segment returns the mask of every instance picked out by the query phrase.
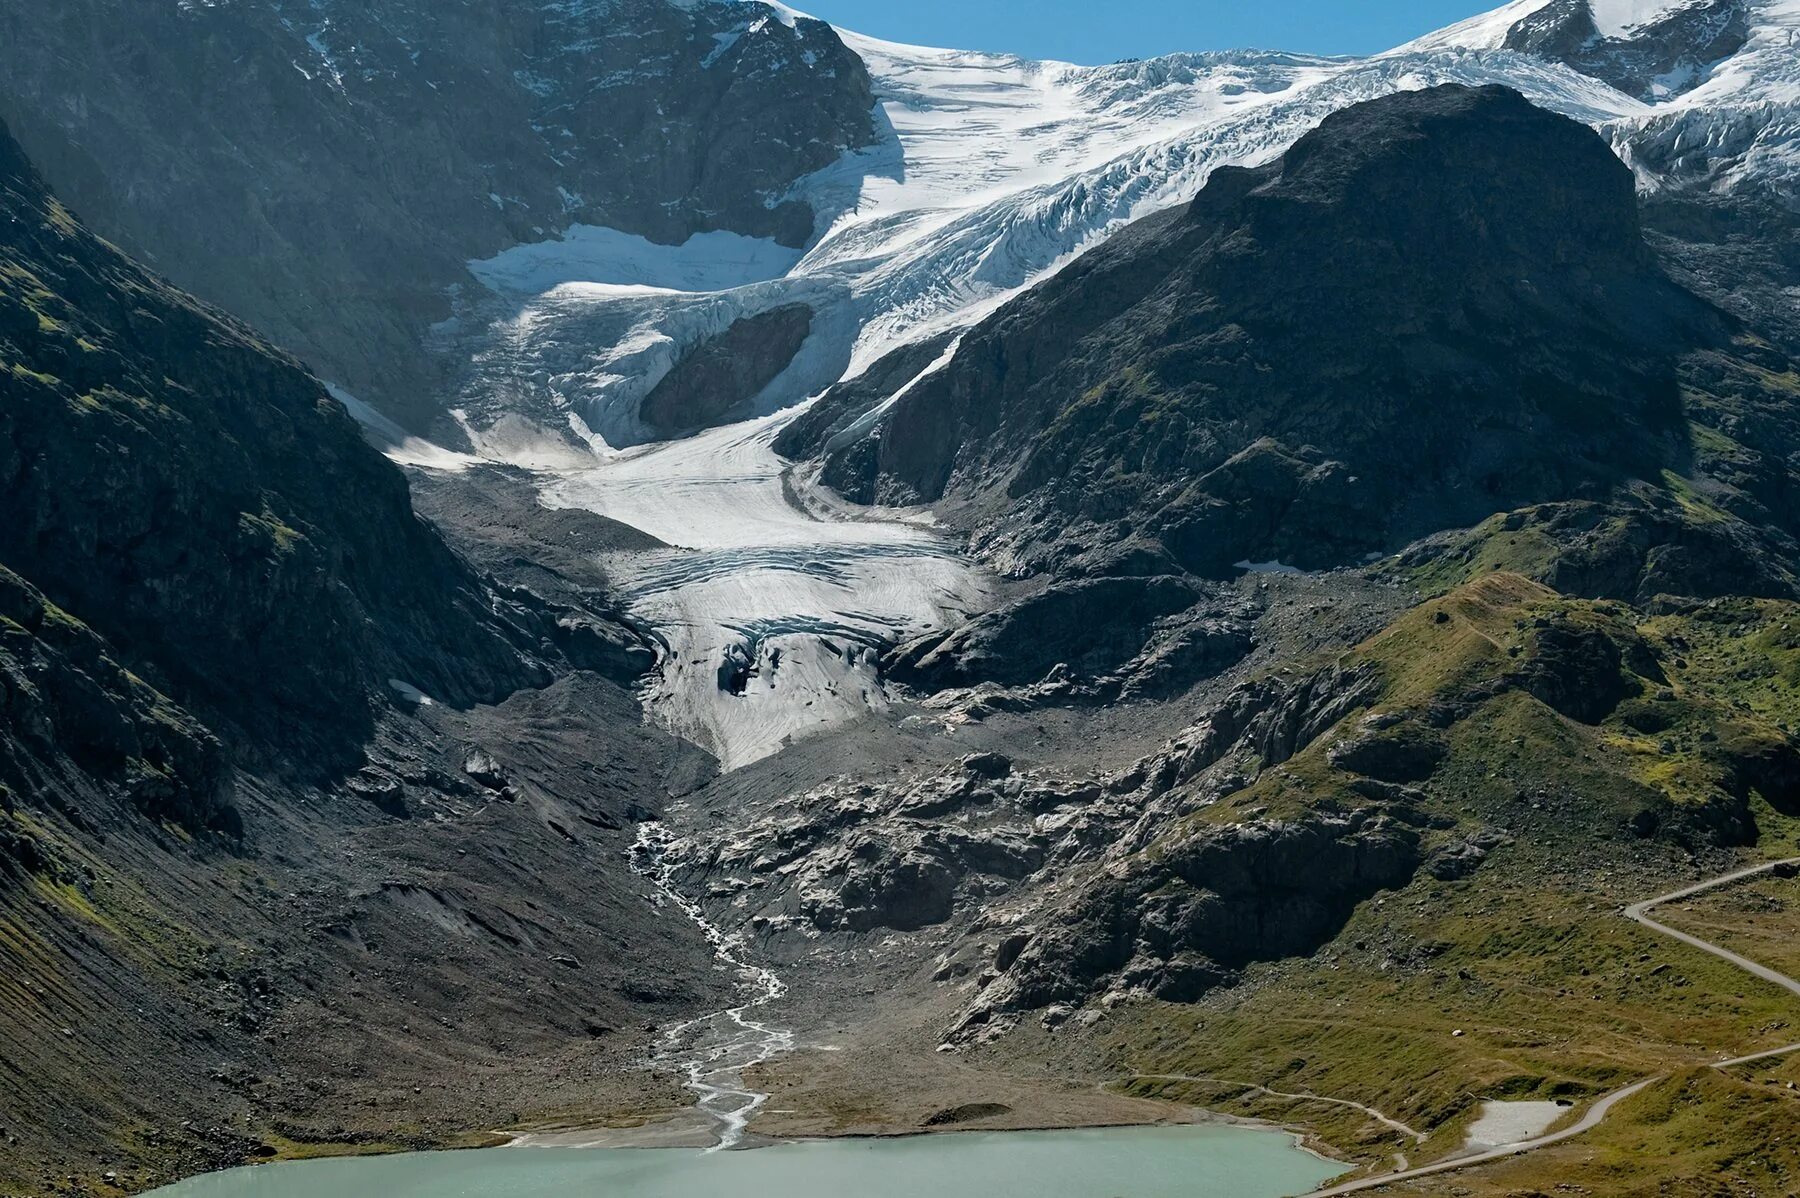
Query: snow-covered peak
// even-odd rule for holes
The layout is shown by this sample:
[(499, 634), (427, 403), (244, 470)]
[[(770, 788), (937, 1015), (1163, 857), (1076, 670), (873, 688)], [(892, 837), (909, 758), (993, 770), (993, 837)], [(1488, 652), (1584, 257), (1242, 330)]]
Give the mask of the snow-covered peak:
[(1403, 45), (1381, 57), (1392, 57), (1454, 49), (1498, 49), (1504, 46), (1508, 34), (1519, 21), (1545, 8), (1552, 0), (1512, 0), (1512, 2), (1431, 33)]
[(1588, 0), (1589, 9), (1596, 28), (1603, 38), (1625, 38), (1634, 30), (1647, 26), (1676, 9), (1682, 7), (1692, 0)]
[[(1448, 83), (1508, 85), (1539, 104), (1599, 128), (1650, 189), (1696, 178), (1711, 187), (1794, 183), (1800, 167), (1800, 0), (1520, 0), (1370, 59), (1331, 58), (1261, 51), (1181, 54), (1092, 68), (1007, 55), (904, 45), (839, 30), (842, 40), (868, 66), (887, 136), (800, 182), (786, 198), (804, 200), (821, 218), (805, 254), (785, 260), (771, 247), (736, 247), (733, 270), (705, 270), (709, 247), (696, 243), (670, 251), (587, 229), (566, 241), (511, 250), (508, 261), (478, 264), (478, 278), (506, 281), (499, 323), (466, 322), (503, 344), (478, 347), (464, 400), (476, 419), (527, 405), (538, 419), (571, 420), (584, 439), (615, 447), (649, 436), (636, 417), (638, 404), (689, 348), (745, 318), (783, 305), (806, 304), (814, 313), (811, 335), (789, 366), (748, 407), (761, 415), (798, 403), (906, 342), (967, 325), (1133, 219), (1192, 197), (1218, 166), (1268, 160), (1337, 108), (1397, 91)], [(1654, 25), (1653, 45), (1632, 62), (1656, 64), (1685, 9), (1701, 22), (1731, 21), (1737, 29), (1722, 60), (1681, 64), (1680, 75), (1622, 92), (1619, 77), (1582, 57), (1592, 44), (1632, 46), (1632, 31)], [(1512, 34), (1522, 21), (1539, 16), (1585, 28), (1586, 3), (1607, 31), (1559, 52), (1528, 52)], [(521, 354), (533, 369), (518, 378)]]

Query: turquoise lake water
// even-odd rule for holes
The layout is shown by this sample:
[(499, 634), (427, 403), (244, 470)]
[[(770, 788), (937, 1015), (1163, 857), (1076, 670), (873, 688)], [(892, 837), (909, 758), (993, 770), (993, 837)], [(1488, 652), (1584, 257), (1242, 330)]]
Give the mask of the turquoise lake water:
[(1301, 1150), (1289, 1135), (1228, 1125), (1040, 1132), (963, 1133), (891, 1139), (800, 1142), (755, 1150), (709, 1154), (675, 1149), (503, 1149), (282, 1163), (207, 1175), (155, 1191), (156, 1198), (715, 1198), (1282, 1198), (1307, 1192), (1342, 1169)]

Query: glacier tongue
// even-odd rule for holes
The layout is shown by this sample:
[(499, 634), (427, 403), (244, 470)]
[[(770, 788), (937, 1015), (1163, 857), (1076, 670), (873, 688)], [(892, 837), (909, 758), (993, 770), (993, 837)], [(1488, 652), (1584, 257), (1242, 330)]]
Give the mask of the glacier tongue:
[(988, 599), (989, 579), (921, 516), (891, 512), (881, 519), (837, 510), (828, 493), (805, 489), (770, 447), (779, 417), (718, 429), (691, 438), (638, 448), (588, 469), (567, 472), (546, 483), (545, 504), (598, 511), (652, 533), (671, 548), (622, 556), (610, 566), (635, 615), (656, 627), (668, 643), (662, 669), (645, 698), (650, 711), (669, 728), (710, 749), (729, 770), (778, 751), (785, 742), (886, 707), (874, 661), (880, 648), (980, 609)]

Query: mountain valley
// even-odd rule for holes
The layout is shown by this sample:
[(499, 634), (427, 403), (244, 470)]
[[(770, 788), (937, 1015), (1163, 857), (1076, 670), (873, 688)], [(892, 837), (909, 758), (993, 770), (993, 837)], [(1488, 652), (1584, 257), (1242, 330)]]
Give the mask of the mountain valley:
[[(1796, 995), (1705, 947), (1791, 972), (1800, 780), (1800, 14), (1794, 0), (1526, 0), (1365, 59), (1230, 50), (1088, 67), (884, 43), (758, 0), (83, 1), (0, 13), (0, 474), (11, 502), (0, 558), (0, 1194), (131, 1194), (239, 1163), (449, 1147), (749, 1146), (785, 1139), (1225, 1121), (1284, 1129), (1387, 1194), (1780, 1194), (1800, 1180)], [(1657, 907), (1688, 944), (1621, 912), (1765, 864), (1770, 870)]]

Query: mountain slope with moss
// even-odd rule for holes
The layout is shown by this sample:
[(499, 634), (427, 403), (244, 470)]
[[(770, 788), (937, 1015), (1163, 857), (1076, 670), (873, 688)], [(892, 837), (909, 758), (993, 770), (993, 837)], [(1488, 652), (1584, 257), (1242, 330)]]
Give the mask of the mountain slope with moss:
[[(1157, 802), (1189, 809), (1140, 850), (1110, 854), (1056, 909), (1030, 914), (1036, 937), (958, 1020), (977, 1060), (1050, 1052), (1101, 1061), (1127, 1091), (1307, 1126), (1354, 1159), (1385, 1168), (1394, 1152), (1420, 1163), (1457, 1150), (1480, 1098), (1589, 1100), (1645, 1076), (1669, 1076), (1576, 1147), (1481, 1172), (1481, 1178), (1587, 1180), (1605, 1194), (1657, 1194), (1670, 1184), (1767, 1186), (1800, 1175), (1800, 1150), (1777, 1131), (1800, 1107), (1792, 1092), (1763, 1083), (1781, 1062), (1715, 1075), (1707, 1062), (1791, 1044), (1800, 1036), (1800, 1005), (1787, 993), (1619, 918), (1619, 909), (1737, 856), (1792, 856), (1800, 829), (1800, 745), (1791, 734), (1800, 607), (1789, 601), (1740, 599), (1670, 604), (1653, 614), (1615, 602), (1570, 599), (1516, 575), (1494, 572), (1426, 603), (1305, 678), (1375, 678), (1353, 709), (1285, 759), (1241, 738), (1227, 752), (1193, 756), (1209, 725), (1190, 737), (1179, 779)], [(1222, 831), (1312, 826), (1347, 817), (1406, 829), (1421, 842), (1414, 872), (1386, 883), (1301, 953), (1272, 952), (1252, 961), (1222, 955), (1203, 912), (1219, 899)], [(1248, 1091), (1249, 1084), (1364, 1102), (1428, 1134), (1422, 1145), (1352, 1112)], [(1114, 941), (1131, 926), (1115, 970), (1071, 979), (1072, 945)], [(1045, 1030), (1077, 1025), (1038, 1018), (1044, 997), (1109, 1013), (1081, 1039)], [(1396, 1192), (1524, 1192), (1458, 1175)], [(1215, 970), (1214, 984), (1192, 991), (1197, 956)]]
[[(592, 587), (531, 588), (482, 575), (414, 513), (404, 475), (365, 443), (345, 409), (296, 363), (87, 232), (0, 131), (0, 579), (0, 1192), (141, 1189), (188, 1172), (294, 1152), (465, 1142), (470, 1131), (585, 1104), (634, 1111), (673, 1102), (669, 1086), (622, 1069), (646, 1023), (686, 1011), (709, 994), (708, 948), (692, 928), (660, 919), (623, 859), (632, 821), (660, 808), (668, 775), (705, 776), (707, 761), (647, 728), (626, 688), (653, 656)], [(608, 1081), (572, 1087), (590, 1068)]]

